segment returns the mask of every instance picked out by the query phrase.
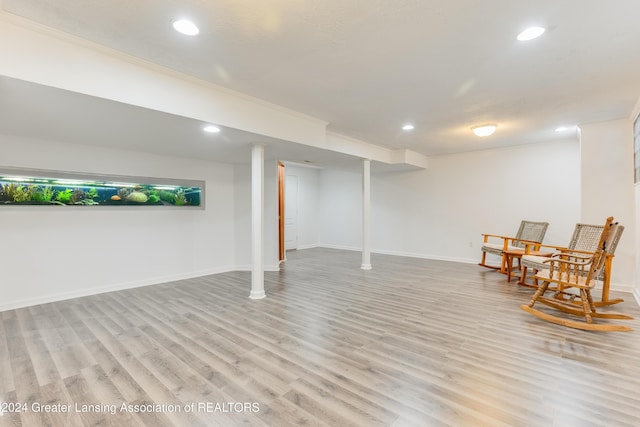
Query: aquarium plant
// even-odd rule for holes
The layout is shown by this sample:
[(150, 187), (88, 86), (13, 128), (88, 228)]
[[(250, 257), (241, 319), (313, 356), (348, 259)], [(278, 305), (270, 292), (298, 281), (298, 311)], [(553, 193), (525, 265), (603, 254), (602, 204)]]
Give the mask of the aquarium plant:
[(14, 203), (23, 203), (31, 199), (31, 197), (34, 187), (32, 186), (26, 187), (22, 185), (18, 185), (14, 190), (13, 195), (13, 199)]
[(91, 199), (95, 201), (99, 196), (98, 192), (95, 187), (93, 187), (87, 192), (86, 193), (86, 198)]
[(188, 202), (187, 200), (183, 189), (178, 189), (175, 194), (174, 197), (174, 204), (177, 206), (182, 206), (187, 204)]
[(61, 203), (65, 204), (69, 204), (73, 195), (73, 190), (69, 189), (65, 189), (64, 191), (59, 191), (56, 196), (56, 200)]
[(33, 189), (31, 193), (31, 201), (41, 204), (51, 203), (54, 192), (53, 188), (50, 186), (38, 187), (40, 186), (33, 186)]
[(0, 192), (0, 196), (1, 196), (3, 201), (11, 202), (14, 201), (14, 194), (16, 190), (17, 186), (15, 183), (4, 183), (0, 188), (1, 188)]
[(160, 199), (161, 200), (167, 203), (174, 203), (174, 193), (170, 191), (165, 190), (161, 190), (158, 195)]

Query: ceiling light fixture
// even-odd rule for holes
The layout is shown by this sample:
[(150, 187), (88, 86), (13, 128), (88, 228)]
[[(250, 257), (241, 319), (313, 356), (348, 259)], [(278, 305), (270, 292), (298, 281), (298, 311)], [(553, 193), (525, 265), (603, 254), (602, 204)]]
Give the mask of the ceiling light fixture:
[(185, 35), (194, 36), (199, 34), (199, 28), (191, 21), (185, 19), (181, 19), (173, 22), (173, 28), (180, 33)]
[(526, 29), (519, 34), (518, 33), (517, 39), (520, 41), (528, 41), (536, 38), (541, 36), (546, 30), (544, 27), (533, 26)]
[(493, 134), (497, 128), (497, 127), (498, 126), (490, 124), (492, 125), (485, 125), (473, 127), (472, 130), (476, 136), (483, 137), (489, 136)]
[(555, 132), (564, 132), (569, 130), (569, 127), (565, 126), (561, 126), (556, 128), (555, 127)]
[(218, 127), (213, 125), (208, 125), (203, 128), (203, 129), (205, 132), (212, 133), (218, 133), (222, 130)]
[(414, 125), (410, 124), (405, 124), (402, 128), (402, 130), (407, 131), (413, 130), (415, 128)]

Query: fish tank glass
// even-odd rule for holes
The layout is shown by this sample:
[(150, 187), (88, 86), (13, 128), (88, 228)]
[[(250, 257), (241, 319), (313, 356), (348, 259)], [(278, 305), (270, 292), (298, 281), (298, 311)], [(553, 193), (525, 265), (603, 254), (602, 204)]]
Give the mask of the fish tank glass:
[(202, 207), (204, 181), (175, 180), (160, 178), (126, 177), (114, 176), (94, 176), (64, 172), (53, 172), (30, 170), (0, 170), (0, 206), (13, 205), (47, 205), (70, 206), (163, 206), (186, 207)]

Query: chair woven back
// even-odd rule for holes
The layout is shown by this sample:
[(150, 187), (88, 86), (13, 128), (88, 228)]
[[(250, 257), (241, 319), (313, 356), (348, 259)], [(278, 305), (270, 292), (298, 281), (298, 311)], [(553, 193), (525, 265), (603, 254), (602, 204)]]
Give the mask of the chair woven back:
[(604, 226), (602, 225), (595, 225), (578, 223), (575, 227), (574, 232), (567, 248), (582, 251), (595, 252), (601, 237)]
[(624, 226), (621, 225), (617, 223), (615, 225), (615, 230), (612, 238), (606, 249), (606, 253), (609, 254), (613, 255), (614, 254), (622, 234), (624, 230)]
[[(516, 234), (515, 238), (537, 242), (542, 242), (543, 239), (549, 224), (548, 222), (538, 222), (523, 220), (520, 225), (518, 232)], [(524, 248), (525, 245), (522, 242), (514, 241), (513, 246)]]
[(613, 218), (611, 216), (607, 221), (601, 234), (599, 241), (588, 276), (587, 284), (591, 278), (598, 278), (602, 273), (605, 266), (605, 261), (607, 254), (612, 254), (616, 247), (621, 234), (618, 230), (621, 226), (617, 223), (612, 223)]

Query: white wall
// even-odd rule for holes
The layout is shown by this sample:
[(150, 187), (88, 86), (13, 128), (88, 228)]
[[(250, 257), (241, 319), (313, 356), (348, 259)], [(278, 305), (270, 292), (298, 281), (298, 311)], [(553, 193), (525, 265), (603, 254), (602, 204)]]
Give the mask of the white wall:
[(319, 223), (319, 238), (320, 246), (348, 249), (360, 249), (362, 245), (362, 173), (338, 170), (324, 169), (320, 172)]
[[(500, 149), (471, 152), (430, 158), (429, 170), (376, 174), (372, 176), (371, 196), (372, 250), (376, 252), (468, 262), (478, 262), (480, 257), (481, 233), (514, 234), (522, 219), (543, 220), (550, 223), (545, 242), (566, 245), (580, 216), (580, 167), (579, 146), (576, 141), (562, 141)], [(321, 224), (320, 241), (323, 246), (361, 249), (361, 173), (323, 170), (321, 174)]]
[(40, 141), (0, 135), (1, 166), (21, 167), (89, 173), (205, 180), (206, 184), (206, 209), (187, 209), (152, 207), (66, 207), (4, 206), (0, 212), (0, 233), (3, 243), (0, 247), (0, 262), (3, 271), (0, 286), (0, 311), (12, 308), (106, 291), (169, 281), (230, 270), (234, 265), (234, 196), (233, 167), (229, 165), (45, 141)]
[(319, 213), (320, 205), (320, 169), (295, 165), (286, 162), (285, 169), (285, 173), (286, 177), (293, 176), (297, 178), (298, 186), (297, 230), (298, 238), (298, 249), (303, 249), (318, 246), (320, 229), (319, 225), (320, 217)]
[(581, 126), (581, 157), (582, 179), (581, 185), (582, 201), (581, 216), (583, 222), (594, 223), (603, 223), (608, 216), (612, 216), (626, 228), (617, 249), (613, 263), (612, 288), (632, 291), (635, 283), (636, 250), (635, 241), (635, 212), (633, 174), (633, 139), (632, 124), (629, 119), (589, 124)]

